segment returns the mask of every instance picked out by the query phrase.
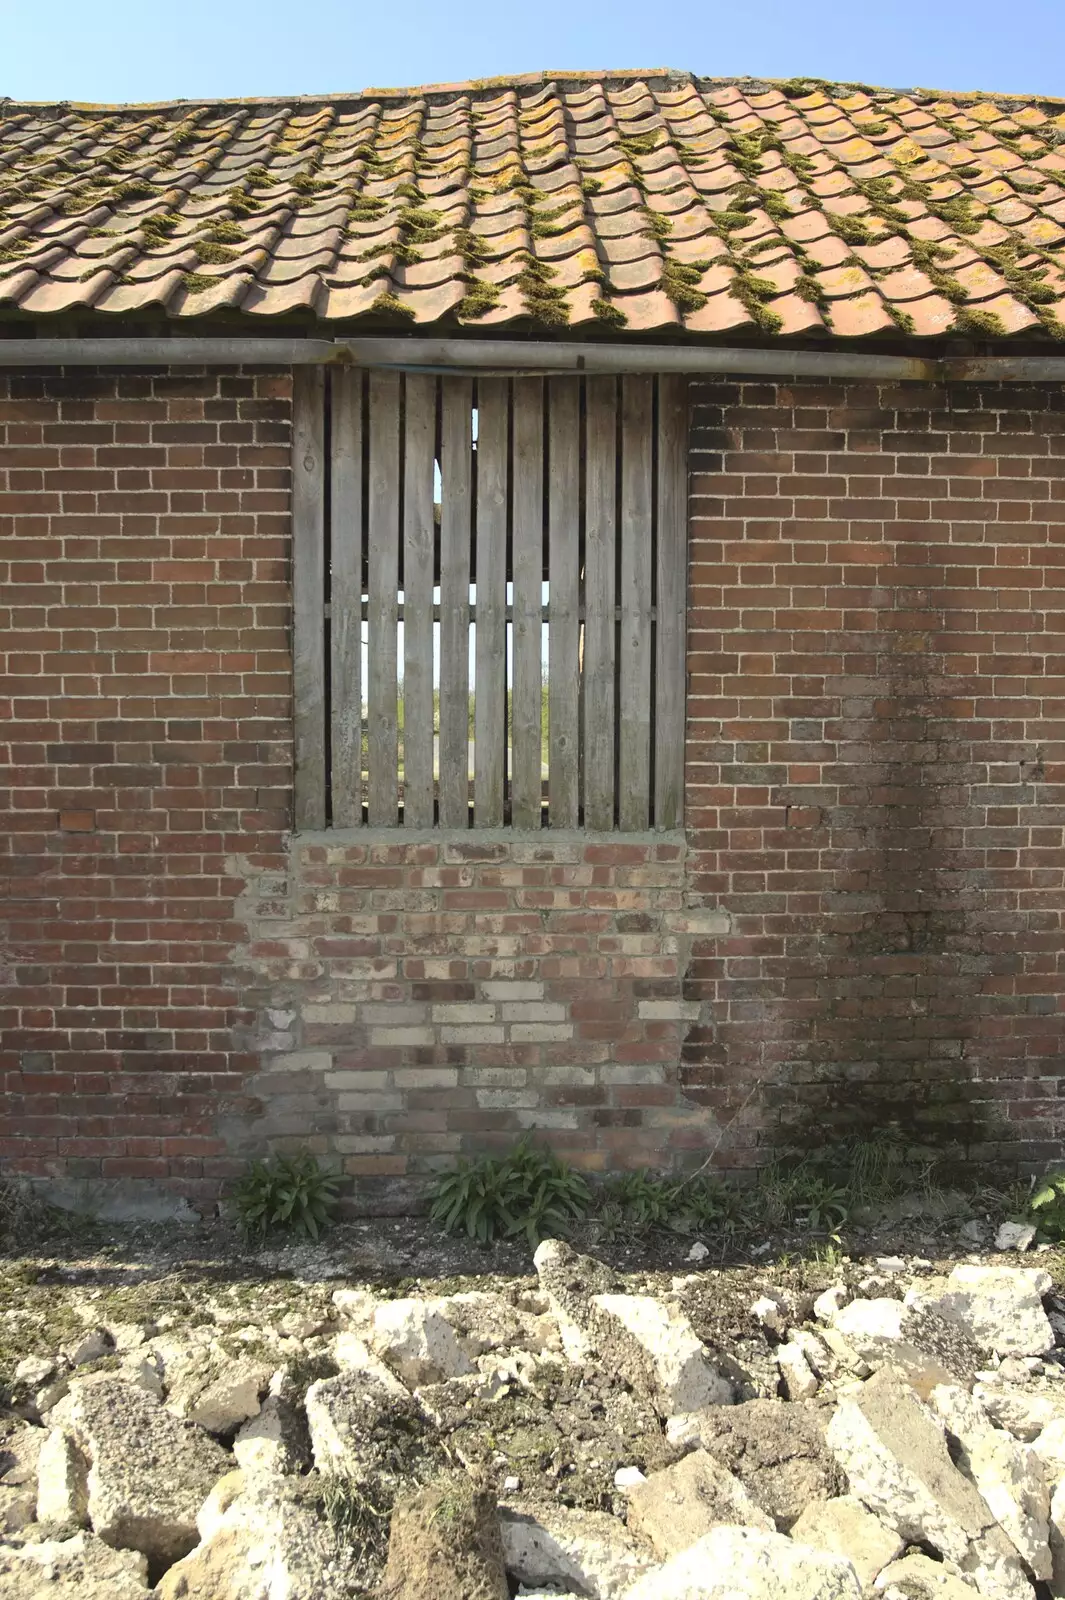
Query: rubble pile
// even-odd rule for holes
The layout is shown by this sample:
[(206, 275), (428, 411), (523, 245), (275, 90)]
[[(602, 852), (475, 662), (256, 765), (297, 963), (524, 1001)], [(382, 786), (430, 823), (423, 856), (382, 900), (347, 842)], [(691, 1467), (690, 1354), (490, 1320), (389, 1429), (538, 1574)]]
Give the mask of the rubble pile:
[(22, 1360), (0, 1434), (0, 1600), (356, 1600), (513, 1600), (873, 1600), (1065, 1600), (1065, 1324), (1046, 1271), (975, 1261), (937, 1275), (930, 1264), (885, 1258), (857, 1285), (840, 1282), (817, 1296), (775, 1285), (766, 1267), (737, 1337), (714, 1339), (714, 1303), (724, 1276), (707, 1268), (674, 1278), (667, 1290), (639, 1294), (600, 1263), (550, 1239), (536, 1251), (537, 1284), (394, 1299), (361, 1287), (314, 1287), (303, 1310), (237, 1330), (216, 1318), (92, 1324), (53, 1355)]

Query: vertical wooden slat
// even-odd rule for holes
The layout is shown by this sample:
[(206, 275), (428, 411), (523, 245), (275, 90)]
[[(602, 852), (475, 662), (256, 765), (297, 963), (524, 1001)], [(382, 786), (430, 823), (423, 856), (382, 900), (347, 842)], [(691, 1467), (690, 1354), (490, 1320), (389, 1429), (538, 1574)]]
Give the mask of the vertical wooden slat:
[(324, 606), (325, 428), (324, 415), (324, 373), (321, 368), (296, 367), (293, 380), (292, 499), (294, 617), (295, 828), (318, 829), (325, 827), (326, 812)]
[(339, 827), (356, 827), (362, 822), (361, 766), (362, 689), (361, 674), (363, 512), (362, 477), (362, 418), (363, 372), (336, 368), (331, 375), (331, 783), (333, 823)]
[(663, 376), (658, 379), (656, 648), (654, 746), (654, 818), (656, 829), (679, 828), (683, 819), (684, 761), (684, 729), (686, 674), (685, 641), (687, 551), (687, 380), (679, 376)]
[[(616, 379), (595, 376), (586, 380), (586, 487), (584, 685), (584, 797), (585, 825), (592, 829), (610, 831), (614, 825), (615, 624), (616, 496)], [(552, 646), (554, 630), (554, 585), (552, 569)]]
[(650, 715), (652, 521), (651, 498), (652, 470), (652, 378), (625, 376), (622, 386), (622, 459), (620, 609), (619, 823), (624, 830), (646, 829), (649, 819)]
[(549, 818), (552, 828), (574, 828), (578, 821), (579, 793), (578, 683), (579, 679), (579, 493), (580, 485), (579, 378), (562, 377), (549, 380), (549, 785)]
[(434, 564), (433, 477), (435, 453), (436, 378), (409, 374), (406, 379), (404, 445), (404, 659), (403, 700), (404, 824), (409, 827), (431, 827), (434, 819), (433, 790), (433, 586)]
[(512, 474), (513, 555), (512, 822), (515, 827), (539, 828), (541, 821), (542, 787), (542, 659), (541, 652), (543, 559), (543, 387), (540, 378), (519, 378), (514, 382)]
[(466, 378), (444, 377), (442, 384), (441, 469), (441, 569), (439, 809), (441, 827), (466, 828), (469, 820), (469, 598), (472, 496), (472, 381)]
[(368, 423), (370, 439), (368, 517), (369, 578), (368, 641), (369, 822), (373, 826), (395, 826), (398, 816), (397, 648), (400, 434), (400, 380), (397, 374), (373, 372), (370, 378)]
[(478, 381), (475, 739), (475, 819), (478, 827), (499, 827), (503, 821), (505, 774), (506, 551), (509, 382), (505, 379), (493, 378)]

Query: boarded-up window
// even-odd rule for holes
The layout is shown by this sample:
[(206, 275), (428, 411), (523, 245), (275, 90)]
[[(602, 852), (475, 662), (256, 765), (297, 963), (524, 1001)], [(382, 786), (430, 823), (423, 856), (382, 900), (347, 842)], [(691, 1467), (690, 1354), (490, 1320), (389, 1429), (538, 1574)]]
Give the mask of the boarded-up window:
[(686, 389), (683, 379), (660, 377), (470, 377), (310, 369), (297, 372), (293, 456), (297, 827), (550, 827), (636, 830), (676, 827), (682, 817), (686, 542)]

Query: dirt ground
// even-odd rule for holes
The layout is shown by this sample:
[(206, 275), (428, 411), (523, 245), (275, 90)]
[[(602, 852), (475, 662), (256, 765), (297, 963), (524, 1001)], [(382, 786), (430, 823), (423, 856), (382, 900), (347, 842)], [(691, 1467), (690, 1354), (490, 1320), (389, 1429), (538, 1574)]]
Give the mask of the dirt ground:
[[(70, 1224), (0, 1254), (0, 1404), (18, 1361), (28, 1354), (51, 1354), (85, 1327), (88, 1313), (97, 1321), (160, 1320), (173, 1327), (209, 1321), (233, 1328), (233, 1335), (320, 1301), (324, 1310), (337, 1287), (368, 1287), (386, 1298), (494, 1287), (512, 1294), (535, 1285), (531, 1246), (522, 1238), (481, 1245), (460, 1234), (446, 1235), (424, 1215), (336, 1223), (317, 1244), (270, 1239), (263, 1248), (249, 1248), (232, 1225), (216, 1220), (187, 1226)], [(896, 1216), (831, 1236), (809, 1231), (707, 1231), (695, 1236), (654, 1229), (614, 1236), (593, 1222), (574, 1229), (569, 1242), (624, 1276), (633, 1292), (663, 1292), (675, 1275), (714, 1272), (713, 1291), (699, 1335), (712, 1344), (724, 1347), (750, 1334), (749, 1305), (765, 1284), (816, 1292), (842, 1277), (860, 1281), (882, 1256), (922, 1257), (931, 1267), (990, 1252), (1001, 1215), (938, 1196), (931, 1204), (915, 1196), (892, 1207)], [(1014, 1264), (1037, 1262), (1065, 1283), (1065, 1254), (1056, 1249), (1007, 1258)]]

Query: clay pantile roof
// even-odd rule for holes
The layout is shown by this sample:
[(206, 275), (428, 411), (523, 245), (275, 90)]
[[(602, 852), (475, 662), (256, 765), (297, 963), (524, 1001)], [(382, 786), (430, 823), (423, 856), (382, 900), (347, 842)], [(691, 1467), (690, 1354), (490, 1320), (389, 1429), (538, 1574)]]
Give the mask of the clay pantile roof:
[(571, 329), (658, 335), (828, 337), (1065, 334), (1065, 102), (791, 83), (728, 82), (657, 71), (594, 76), (558, 75), (304, 100), (119, 107), (0, 105), (0, 319), (79, 314), (79, 324), (134, 313), (189, 321), (226, 312), (230, 322), (290, 315), (335, 327), (389, 323), (426, 331)]

